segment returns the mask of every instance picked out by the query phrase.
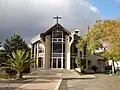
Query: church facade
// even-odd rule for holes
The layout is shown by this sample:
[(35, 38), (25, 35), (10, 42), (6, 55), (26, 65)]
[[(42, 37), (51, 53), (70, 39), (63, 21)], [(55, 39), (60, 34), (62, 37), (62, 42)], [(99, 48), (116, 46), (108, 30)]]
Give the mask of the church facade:
[(58, 23), (56, 24), (45, 32), (38, 35), (34, 38), (31, 41), (31, 57), (36, 59), (36, 60), (32, 65), (31, 67), (34, 68), (64, 68), (69, 70), (70, 69), (76, 68), (76, 64), (75, 61), (76, 57), (81, 55), (81, 52), (80, 52), (78, 47), (77, 46), (78, 41), (80, 38), (79, 34), (79, 30), (74, 30), (72, 33), (70, 32), (61, 25), (61, 24)]

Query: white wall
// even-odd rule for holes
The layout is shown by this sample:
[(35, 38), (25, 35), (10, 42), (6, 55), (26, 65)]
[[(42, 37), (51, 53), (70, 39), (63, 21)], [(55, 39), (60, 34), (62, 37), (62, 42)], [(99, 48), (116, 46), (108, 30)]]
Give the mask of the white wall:
[[(120, 61), (116, 61), (118, 62), (114, 62), (115, 69), (117, 69), (119, 67), (120, 70)], [(108, 63), (108, 65), (112, 65), (112, 60), (109, 60)]]

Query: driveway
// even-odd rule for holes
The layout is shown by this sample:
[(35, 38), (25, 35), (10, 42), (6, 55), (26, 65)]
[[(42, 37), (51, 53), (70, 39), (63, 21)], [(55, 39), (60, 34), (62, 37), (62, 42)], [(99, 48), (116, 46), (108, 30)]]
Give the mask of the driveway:
[(63, 81), (59, 90), (120, 90), (120, 78), (117, 76), (113, 76), (101, 74), (97, 74), (94, 76), (98, 77), (93, 79), (86, 78), (88, 79), (73, 79), (63, 80)]

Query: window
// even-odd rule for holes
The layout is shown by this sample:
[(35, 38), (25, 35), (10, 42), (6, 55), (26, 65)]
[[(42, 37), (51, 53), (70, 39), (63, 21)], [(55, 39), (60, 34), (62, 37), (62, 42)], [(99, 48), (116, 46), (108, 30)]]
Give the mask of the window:
[(53, 53), (62, 53), (62, 43), (60, 42), (53, 42)]
[(53, 35), (52, 33), (53, 38), (62, 38), (62, 32), (57, 32), (53, 31)]
[(44, 49), (40, 47), (39, 49), (39, 53), (43, 53), (44, 51)]
[(53, 41), (57, 41), (57, 38), (53, 38)]
[(62, 38), (61, 38), (59, 39), (58, 40), (58, 41), (62, 41)]

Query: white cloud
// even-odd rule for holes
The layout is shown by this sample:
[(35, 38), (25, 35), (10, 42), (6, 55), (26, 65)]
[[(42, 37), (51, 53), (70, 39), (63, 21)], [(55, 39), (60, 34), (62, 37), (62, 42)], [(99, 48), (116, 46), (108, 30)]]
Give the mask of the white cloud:
[(92, 5), (86, 0), (0, 0), (0, 39), (5, 39), (6, 37), (11, 35), (16, 32), (20, 33), (26, 40), (29, 40), (39, 33), (44, 32), (52, 25), (55, 24), (55, 21), (53, 20), (53, 16), (58, 15), (62, 16), (62, 20), (60, 20), (60, 22), (66, 29), (71, 30), (75, 29), (77, 28), (81, 30), (81, 34), (82, 34), (89, 24), (93, 24), (96, 20), (101, 19), (102, 16), (98, 9)]
[(99, 12), (99, 10), (95, 7), (91, 5), (90, 4), (90, 9), (94, 12)]

